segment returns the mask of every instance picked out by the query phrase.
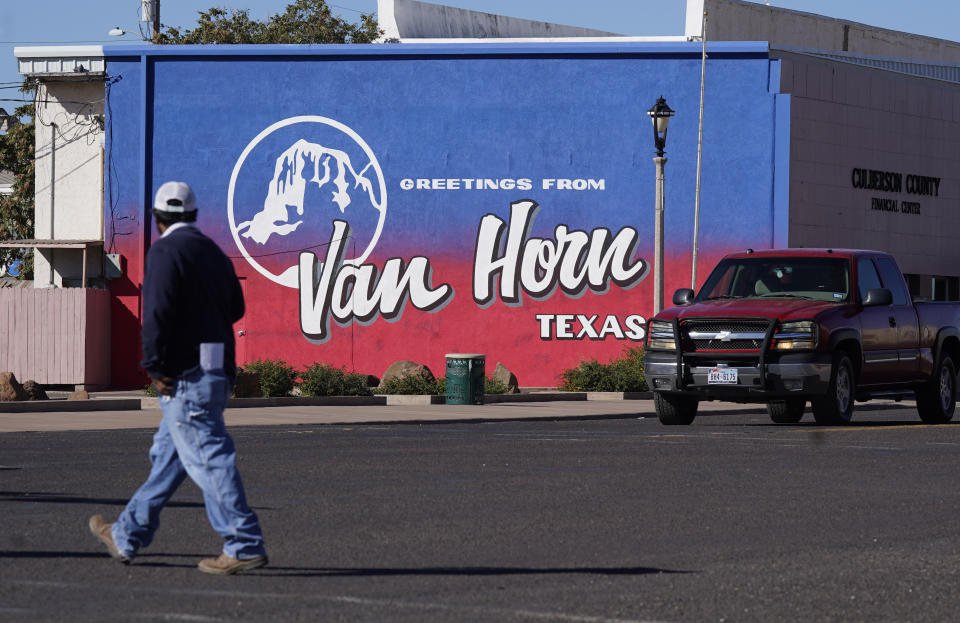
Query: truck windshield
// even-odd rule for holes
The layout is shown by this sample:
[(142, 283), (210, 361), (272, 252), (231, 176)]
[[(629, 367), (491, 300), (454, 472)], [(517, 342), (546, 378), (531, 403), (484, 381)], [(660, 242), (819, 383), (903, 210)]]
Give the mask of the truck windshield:
[(697, 302), (714, 299), (769, 298), (801, 298), (842, 303), (850, 300), (850, 265), (847, 259), (813, 257), (758, 257), (754, 258), (730, 258), (722, 260), (710, 275), (696, 298)]

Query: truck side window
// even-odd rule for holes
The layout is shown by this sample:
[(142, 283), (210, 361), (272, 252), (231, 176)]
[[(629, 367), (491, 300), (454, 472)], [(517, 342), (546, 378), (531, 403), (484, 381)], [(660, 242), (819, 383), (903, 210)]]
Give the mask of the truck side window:
[(888, 258), (880, 258), (878, 261), (882, 278), (884, 283), (884, 287), (888, 288), (893, 294), (893, 300), (895, 305), (906, 305), (909, 301), (900, 273), (893, 261)]
[(858, 279), (858, 287), (861, 301), (865, 298), (868, 290), (883, 287), (876, 269), (870, 258), (860, 258), (857, 263)]

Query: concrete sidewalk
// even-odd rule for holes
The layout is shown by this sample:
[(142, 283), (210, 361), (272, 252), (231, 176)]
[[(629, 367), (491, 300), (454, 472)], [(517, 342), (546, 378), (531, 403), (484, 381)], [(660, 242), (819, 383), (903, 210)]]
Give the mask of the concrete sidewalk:
[[(654, 414), (651, 400), (624, 400), (582, 401), (563, 401), (491, 404), (480, 406), (459, 406), (439, 404), (408, 405), (300, 406), (229, 408), (224, 412), (228, 426), (292, 425), (315, 424), (403, 424), (458, 422), (474, 422), (518, 419), (601, 418), (650, 417)], [(161, 417), (160, 409), (75, 412), (0, 413), (0, 432), (127, 429), (134, 428), (156, 428)]]
[[(304, 425), (349, 425), (463, 423), (494, 421), (542, 419), (548, 420), (565, 419), (575, 420), (602, 419), (656, 418), (652, 401), (648, 399), (597, 400), (520, 402), (467, 406), (436, 404), (402, 405), (356, 405), (292, 406), (229, 408), (224, 412), (228, 426)], [(96, 430), (156, 428), (161, 417), (160, 409), (110, 410), (78, 412), (0, 413), (0, 432)], [(764, 405), (741, 405), (719, 402), (701, 403), (700, 414), (712, 414), (753, 412), (765, 414)]]
[[(648, 399), (552, 401), (489, 404), (481, 406), (467, 406), (436, 404), (405, 405), (299, 406), (229, 408), (224, 412), (227, 426), (322, 425), (347, 425), (473, 423), (510, 420), (575, 420), (656, 418), (653, 401)], [(156, 428), (162, 415), (159, 409), (111, 411), (20, 413), (0, 413), (0, 433), (15, 432)], [(741, 404), (722, 402), (702, 402), (699, 407), (700, 416), (713, 416), (729, 414), (751, 414), (766, 418), (766, 406), (761, 404)], [(911, 400), (897, 401), (879, 400), (857, 405), (857, 412), (903, 409), (914, 410), (916, 404)], [(809, 404), (806, 417), (810, 417)]]

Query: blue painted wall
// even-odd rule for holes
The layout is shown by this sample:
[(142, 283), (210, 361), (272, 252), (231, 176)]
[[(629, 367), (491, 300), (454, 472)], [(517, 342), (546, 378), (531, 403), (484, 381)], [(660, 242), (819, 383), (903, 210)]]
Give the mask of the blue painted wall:
[[(244, 280), (250, 307), (246, 359), (278, 355), (297, 363), (325, 360), (378, 374), (394, 359), (420, 359), (441, 370), (443, 352), (484, 352), (520, 373), (523, 385), (550, 385), (558, 371), (586, 355), (603, 359), (616, 354), (631, 338), (544, 339), (536, 314), (599, 314), (599, 318), (651, 314), (651, 279), (594, 289), (581, 297), (558, 292), (539, 301), (527, 295), (518, 306), (497, 301), (483, 309), (471, 297), (474, 251), (480, 220), (488, 213), (508, 222), (511, 202), (529, 198), (541, 206), (529, 235), (552, 240), (558, 225), (587, 232), (604, 227), (612, 236), (628, 227), (638, 234), (636, 258), (652, 262), (655, 195), (652, 129), (646, 112), (661, 94), (675, 111), (667, 138), (666, 193), (667, 300), (674, 288), (689, 286), (696, 168), (700, 66), (700, 44), (641, 44), (409, 45), (339, 46), (177, 47), (108, 49), (108, 176), (107, 235), (132, 263), (130, 292), (134, 292), (150, 230), (144, 205), (163, 181), (180, 178), (194, 186), (200, 208), (200, 226), (232, 256)], [(707, 73), (700, 238), (700, 282), (720, 255), (732, 249), (768, 247), (784, 238), (785, 210), (774, 167), (783, 165), (790, 116), (776, 106), (777, 79), (764, 43), (711, 44)], [(366, 261), (381, 266), (388, 258), (422, 256), (431, 262), (433, 285), (450, 284), (455, 294), (440, 311), (405, 307), (398, 319), (335, 323), (322, 346), (307, 342), (298, 325), (298, 291), (267, 278), (245, 259), (243, 251), (274, 276), (294, 267), (301, 249), (312, 250), (323, 261), (335, 218), (348, 219), (356, 237), (346, 251), (348, 260), (367, 250), (379, 224), (383, 228)], [(305, 212), (283, 222), (302, 221), (293, 232), (272, 234), (263, 245), (233, 234), (228, 213), (232, 206), (235, 226), (262, 212), (279, 156), (299, 140), (344, 150), (358, 172), (369, 164), (368, 152), (335, 124), (350, 128), (377, 158), (385, 186), (386, 208), (383, 218), (370, 205), (383, 200), (371, 168), (364, 177), (374, 190), (347, 189), (351, 204), (342, 212), (330, 204), (330, 187), (308, 188)], [(530, 189), (405, 189), (409, 179), (530, 180)], [(545, 179), (602, 180), (603, 188), (578, 191), (542, 187)], [(262, 136), (266, 129), (296, 117), (324, 117), (337, 123), (292, 122)]]

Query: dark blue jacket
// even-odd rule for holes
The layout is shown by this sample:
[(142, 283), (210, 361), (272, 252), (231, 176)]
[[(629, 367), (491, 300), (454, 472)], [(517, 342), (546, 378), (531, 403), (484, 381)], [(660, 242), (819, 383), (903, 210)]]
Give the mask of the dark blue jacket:
[(153, 243), (146, 257), (146, 272), (143, 288), (143, 318), (142, 337), (144, 358), (141, 364), (151, 378), (168, 377), (177, 378), (184, 372), (199, 365), (199, 344), (207, 342), (224, 342), (224, 369), (231, 378), (236, 377), (235, 343), (232, 325), (243, 316), (245, 310), (242, 291), (231, 262), (215, 242), (191, 225), (178, 228)]

